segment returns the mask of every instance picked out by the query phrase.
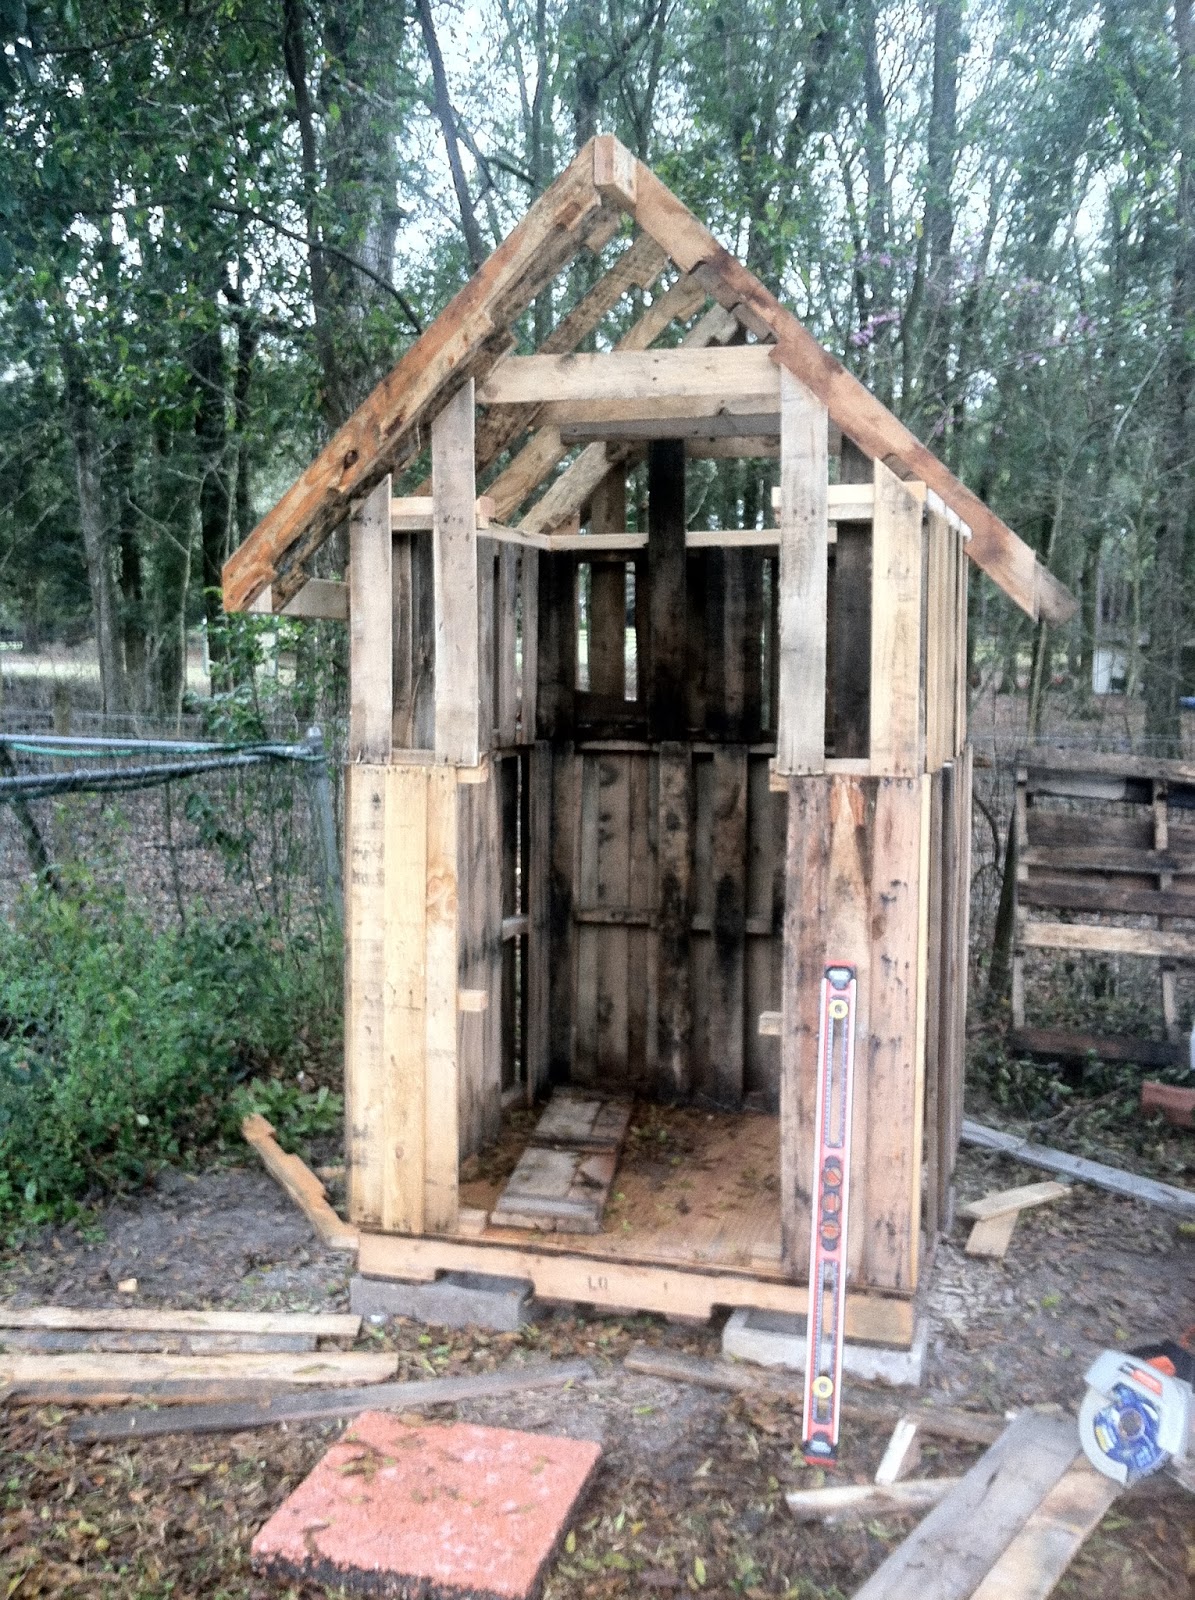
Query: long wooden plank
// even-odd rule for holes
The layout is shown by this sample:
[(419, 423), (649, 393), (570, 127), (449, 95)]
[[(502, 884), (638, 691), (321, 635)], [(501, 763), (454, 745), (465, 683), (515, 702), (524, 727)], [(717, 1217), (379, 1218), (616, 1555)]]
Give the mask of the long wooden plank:
[(537, 740), (531, 747), (527, 772), (529, 795), (528, 849), (526, 863), (528, 920), (526, 985), (528, 989), (527, 1028), (524, 1056), (526, 1071), (526, 1096), (528, 1105), (533, 1105), (541, 1085), (548, 1082), (550, 1059), (550, 992), (549, 967), (551, 959), (550, 914), (552, 758), (550, 744)]
[(856, 1593), (855, 1600), (965, 1600), (1073, 1462), (1079, 1447), (1073, 1421), (1025, 1413), (1012, 1422), (1001, 1437)]
[[(870, 1031), (870, 1053), (865, 1057), (866, 1107), (865, 1203), (851, 1202), (851, 1230), (858, 1230), (863, 1246), (863, 1281), (877, 1287), (910, 1290), (916, 1285), (921, 1182), (920, 1113), (919, 1093), (923, 1086), (917, 1021), (921, 970), (919, 959), (921, 891), (919, 882), (923, 818), (920, 781), (882, 778), (876, 785), (870, 882), (863, 887), (870, 896), (870, 915), (864, 920), (870, 936), (867, 1026)], [(863, 1102), (856, 1098), (856, 1118)]]
[(1061, 1173), (1073, 1178), (1188, 1217), (1195, 1216), (1195, 1190), (1183, 1189), (1068, 1153), (1033, 1144), (1023, 1137), (992, 1129), (965, 1118), (961, 1126), (962, 1141), (970, 1145), (1007, 1155), (1021, 1164)]
[(685, 736), (685, 691), (687, 662), (685, 525), (685, 464), (683, 446), (677, 441), (655, 441), (648, 450), (648, 500), (649, 540), (647, 558), (650, 618), (650, 663), (649, 718), (654, 738), (671, 741)]
[(872, 558), (872, 612), (870, 713), (871, 771), (896, 776), (913, 776), (923, 771), (925, 756), (924, 711), (921, 682), (922, 650), (922, 498), (903, 483), (881, 462), (876, 462)]
[(1174, 916), (1195, 918), (1195, 883), (1169, 890), (1145, 889), (1118, 882), (1113, 878), (1089, 877), (1084, 881), (1057, 874), (1040, 874), (1035, 868), (1028, 881), (1018, 885), (1017, 897), (1020, 905), (1044, 909), (1085, 911), (1114, 915)]
[(827, 610), (827, 517), (828, 428), (825, 406), (802, 384), (785, 371), (781, 379), (781, 477), (779, 591), (779, 693), (776, 771), (780, 775), (824, 771)]
[[(363, 1237), (358, 1269), (369, 1276), (430, 1280), (440, 1271), (471, 1271), (530, 1280), (538, 1297), (708, 1319), (715, 1306), (746, 1307), (804, 1315), (809, 1301), (806, 1286), (768, 1277), (619, 1260), (597, 1242), (585, 1252), (564, 1246), (550, 1250), (547, 1240), (523, 1247), (463, 1239), (429, 1239), (370, 1233)], [(908, 1348), (913, 1339), (914, 1307), (910, 1300), (851, 1292), (846, 1301), (846, 1333), (850, 1338)]]
[(1057, 1182), (1045, 1181), (987, 1195), (960, 1208), (960, 1215), (975, 1220), (988, 1219), (1044, 1204), (1066, 1196), (1069, 1192), (1069, 1186)]
[(243, 1137), (255, 1149), (263, 1164), (308, 1219), (323, 1242), (331, 1249), (354, 1252), (357, 1244), (357, 1229), (342, 1221), (327, 1200), (325, 1187), (299, 1157), (284, 1152), (275, 1140), (273, 1128), (265, 1118), (256, 1113), (243, 1118), (241, 1129)]
[(449, 1232), (456, 1228), (459, 1214), (458, 957), (458, 789), (452, 769), (436, 768), (427, 774), (425, 883), (414, 891), (425, 909), (424, 1004), (422, 1019), (421, 1081), (413, 1100), (422, 1116), (422, 1126), (411, 1126), (411, 1136), (423, 1139), (422, 1188), (423, 1227), (432, 1232)]
[(745, 746), (715, 747), (713, 759), (712, 826), (711, 850), (713, 899), (713, 953), (708, 997), (709, 1079), (707, 1091), (717, 1103), (737, 1109), (744, 1093), (745, 1040), (745, 966), (748, 758)]
[(392, 653), (392, 539), (390, 527), (390, 479), (385, 476), (353, 513), (349, 527), (350, 715), (348, 756), (351, 761), (383, 763), (389, 759), (393, 702)]
[(72, 1331), (250, 1335), (294, 1335), (333, 1339), (355, 1339), (360, 1331), (361, 1317), (342, 1313), (257, 1312), (214, 1310), (67, 1307), (54, 1305), (27, 1307), (0, 1306), (0, 1328)]
[(693, 348), (554, 355), (509, 356), (497, 365), (477, 389), (478, 402), (486, 405), (613, 399), (651, 399), (664, 396), (756, 396), (773, 402), (779, 388), (779, 372), (765, 345)]
[(0, 1356), (0, 1383), (10, 1385), (12, 1393), (30, 1396), (60, 1394), (69, 1389), (81, 1397), (90, 1386), (97, 1395), (151, 1388), (158, 1394), (169, 1395), (172, 1389), (192, 1390), (198, 1385), (227, 1382), (307, 1386), (380, 1382), (395, 1374), (396, 1358), (388, 1353), (331, 1351), (300, 1354), (246, 1352), (198, 1356), (92, 1353), (57, 1355), (25, 1353)]
[(385, 824), (389, 767), (351, 763), (345, 768), (346, 932), (345, 971), (345, 1113), (348, 1211), (351, 1222), (381, 1224), (383, 1209), (383, 1166), (376, 1135), (382, 1119), (382, 1092), (386, 1074), (384, 1034), (386, 1007), (386, 929)]
[(834, 422), (878, 462), (896, 460), (913, 476), (932, 486), (972, 530), (966, 553), (1030, 616), (1062, 624), (1075, 613), (1077, 602), (1037, 560), (1032, 550), (942, 464), (876, 397), (815, 339), (715, 238), (645, 165), (639, 161), (617, 197), (638, 223), (664, 246), (680, 269), (696, 274), (716, 298), (751, 328), (776, 339), (775, 358), (820, 397)]
[[(472, 381), (466, 381), (432, 423), (432, 446), (434, 519), (435, 687), (435, 747), (438, 759), (466, 766), (477, 766), (483, 739), (480, 699), (478, 568), (474, 467), (474, 397)], [(483, 743), (489, 745), (487, 726)]]
[(1046, 921), (1027, 922), (1018, 927), (1016, 937), (1018, 943), (1027, 948), (1059, 949), (1075, 951), (1195, 960), (1195, 934), (1172, 930), (1139, 928)]
[(1118, 1498), (1121, 1487), (1084, 1461), (1077, 1461), (1052, 1488), (971, 1595), (969, 1600), (1047, 1600), (1074, 1558)]
[(812, 1189), (818, 1034), (818, 992), (826, 957), (824, 930), (829, 904), (830, 779), (815, 777), (789, 779), (784, 912), (780, 1116), (782, 1260), (793, 1277), (807, 1266), (811, 1222), (809, 1200)]
[(424, 1224), (424, 990), (428, 767), (399, 765), (388, 768), (385, 775), (384, 874), (384, 989), (379, 1080), (372, 1091), (381, 1108), (380, 1122), (370, 1130), (375, 1156), (382, 1165), (382, 1220), (385, 1227), (420, 1230)]
[(1055, 1060), (1085, 1061), (1091, 1053), (1104, 1060), (1132, 1062), (1150, 1068), (1187, 1065), (1190, 1057), (1189, 1042), (1176, 1043), (1123, 1036), (1103, 1036), (1071, 1031), (1036, 1028), (1010, 1029), (1008, 1040), (1010, 1050)]
[(692, 756), (688, 747), (676, 741), (661, 744), (658, 760), (658, 906), (659, 926), (656, 954), (657, 1037), (656, 1046), (660, 1091), (665, 1098), (684, 1098), (690, 1090), (690, 1053), (692, 1030), (692, 999), (690, 961), (690, 929), (693, 867), (692, 844), (693, 792)]
[(365, 1388), (348, 1388), (311, 1393), (277, 1395), (233, 1405), (174, 1406), (163, 1410), (129, 1410), (102, 1417), (83, 1417), (69, 1430), (72, 1442), (106, 1441), (184, 1433), (233, 1432), (274, 1425), (351, 1417), (365, 1410), (413, 1411), (436, 1405), (455, 1404), (546, 1388), (569, 1387), (593, 1377), (593, 1369), (586, 1360), (545, 1362), (488, 1373), (378, 1384)]
[(507, 324), (571, 258), (603, 211), (594, 183), (592, 142), (544, 193), (520, 223), (342, 427), (224, 565), (224, 598), (228, 611), (244, 610), (268, 584), (285, 600), (290, 596), (275, 580), (298, 572), (297, 590), (303, 582), (302, 563), (349, 513), (350, 501), (367, 493), (382, 475), (416, 452), (419, 431), (434, 409), (472, 370), (484, 373), (508, 345)]

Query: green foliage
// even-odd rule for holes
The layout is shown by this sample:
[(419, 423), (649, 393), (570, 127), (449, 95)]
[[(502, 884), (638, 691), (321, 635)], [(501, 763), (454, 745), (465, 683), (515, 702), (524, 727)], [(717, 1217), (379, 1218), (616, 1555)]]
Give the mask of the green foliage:
[[(0, 923), (0, 1226), (10, 1233), (22, 1226), (71, 1216), (106, 1193), (138, 1186), (162, 1163), (189, 1160), (232, 1130), (231, 1092), (237, 1082), (294, 1057), (298, 1033), (329, 1029), (329, 974), (315, 947), (278, 939), (270, 923), (193, 917), (185, 931), (158, 930), (116, 890), (102, 890), (78, 876), (61, 897), (42, 887), (24, 893), (12, 924)], [(308, 1125), (326, 1113), (326, 1100), (300, 1109)]]
[(343, 1097), (322, 1085), (316, 1090), (305, 1090), (294, 1080), (256, 1078), (236, 1090), (233, 1100), (234, 1113), (238, 1120), (251, 1113), (261, 1114), (273, 1125), (279, 1143), (289, 1152), (301, 1152), (309, 1140), (334, 1134), (339, 1129), (343, 1113)]

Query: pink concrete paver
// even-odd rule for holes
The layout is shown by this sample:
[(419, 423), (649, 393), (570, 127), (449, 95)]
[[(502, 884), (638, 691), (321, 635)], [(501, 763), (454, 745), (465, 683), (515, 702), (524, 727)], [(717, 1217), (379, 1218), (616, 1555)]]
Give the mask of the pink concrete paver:
[(597, 1465), (602, 1449), (593, 1442), (465, 1424), (413, 1424), (381, 1411), (362, 1414), (262, 1528), (252, 1543), (252, 1556), (259, 1566), (387, 1596), (520, 1600), (535, 1595), (573, 1507)]

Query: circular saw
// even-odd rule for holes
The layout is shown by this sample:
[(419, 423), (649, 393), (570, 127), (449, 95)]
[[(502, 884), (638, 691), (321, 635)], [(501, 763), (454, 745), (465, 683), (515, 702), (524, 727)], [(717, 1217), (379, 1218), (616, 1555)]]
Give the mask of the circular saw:
[(1184, 1482), (1195, 1451), (1195, 1356), (1181, 1344), (1166, 1341), (1129, 1352), (1105, 1350), (1086, 1372), (1087, 1389), (1079, 1414), (1079, 1437), (1088, 1460), (1104, 1475), (1125, 1486), (1169, 1466)]

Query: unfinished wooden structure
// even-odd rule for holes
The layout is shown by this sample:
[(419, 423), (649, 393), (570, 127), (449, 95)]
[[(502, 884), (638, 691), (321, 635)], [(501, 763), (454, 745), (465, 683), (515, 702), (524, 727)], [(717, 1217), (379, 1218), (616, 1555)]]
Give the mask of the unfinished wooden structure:
[[(412, 1279), (460, 1269), (528, 1277), (542, 1296), (701, 1316), (717, 1305), (805, 1310), (818, 983), (828, 958), (857, 965), (859, 1029), (848, 1334), (907, 1345), (922, 1249), (944, 1215), (961, 1114), (970, 797), (965, 688), (967, 560), (972, 559), (1033, 616), (1065, 617), (1072, 601), (1026, 547), (829, 354), (616, 139), (592, 140), (234, 555), (225, 569), (226, 606), (348, 618), (352, 677), (347, 809), (346, 1071), (350, 1208), (364, 1273)], [(504, 1108), (566, 1083), (703, 1109), (704, 1133), (649, 1217), (592, 1235), (518, 1233), (462, 1199), (461, 1164), (499, 1134)], [(742, 457), (775, 462), (776, 501), (740, 528), (690, 526), (685, 463)], [(588, 287), (530, 355), (525, 310), (578, 255)], [(346, 585), (311, 576), (315, 550), (347, 518), (350, 558)], [(629, 295), (637, 316), (612, 342), (603, 325)], [(768, 1174), (745, 1162), (764, 1140), (772, 1152)]]
[[(1014, 823), (1015, 881), (1011, 1043), (1030, 1054), (1082, 1060), (1090, 1053), (1155, 1067), (1185, 1064), (1190, 1050), (1181, 1030), (1177, 997), (1177, 969), (1195, 962), (1195, 765), (1132, 755), (1038, 751), (1026, 756), (1017, 769)], [(1025, 963), (1028, 950), (1152, 958), (1159, 963), (1160, 999), (1166, 1040), (1112, 1036), (1026, 1025)]]

